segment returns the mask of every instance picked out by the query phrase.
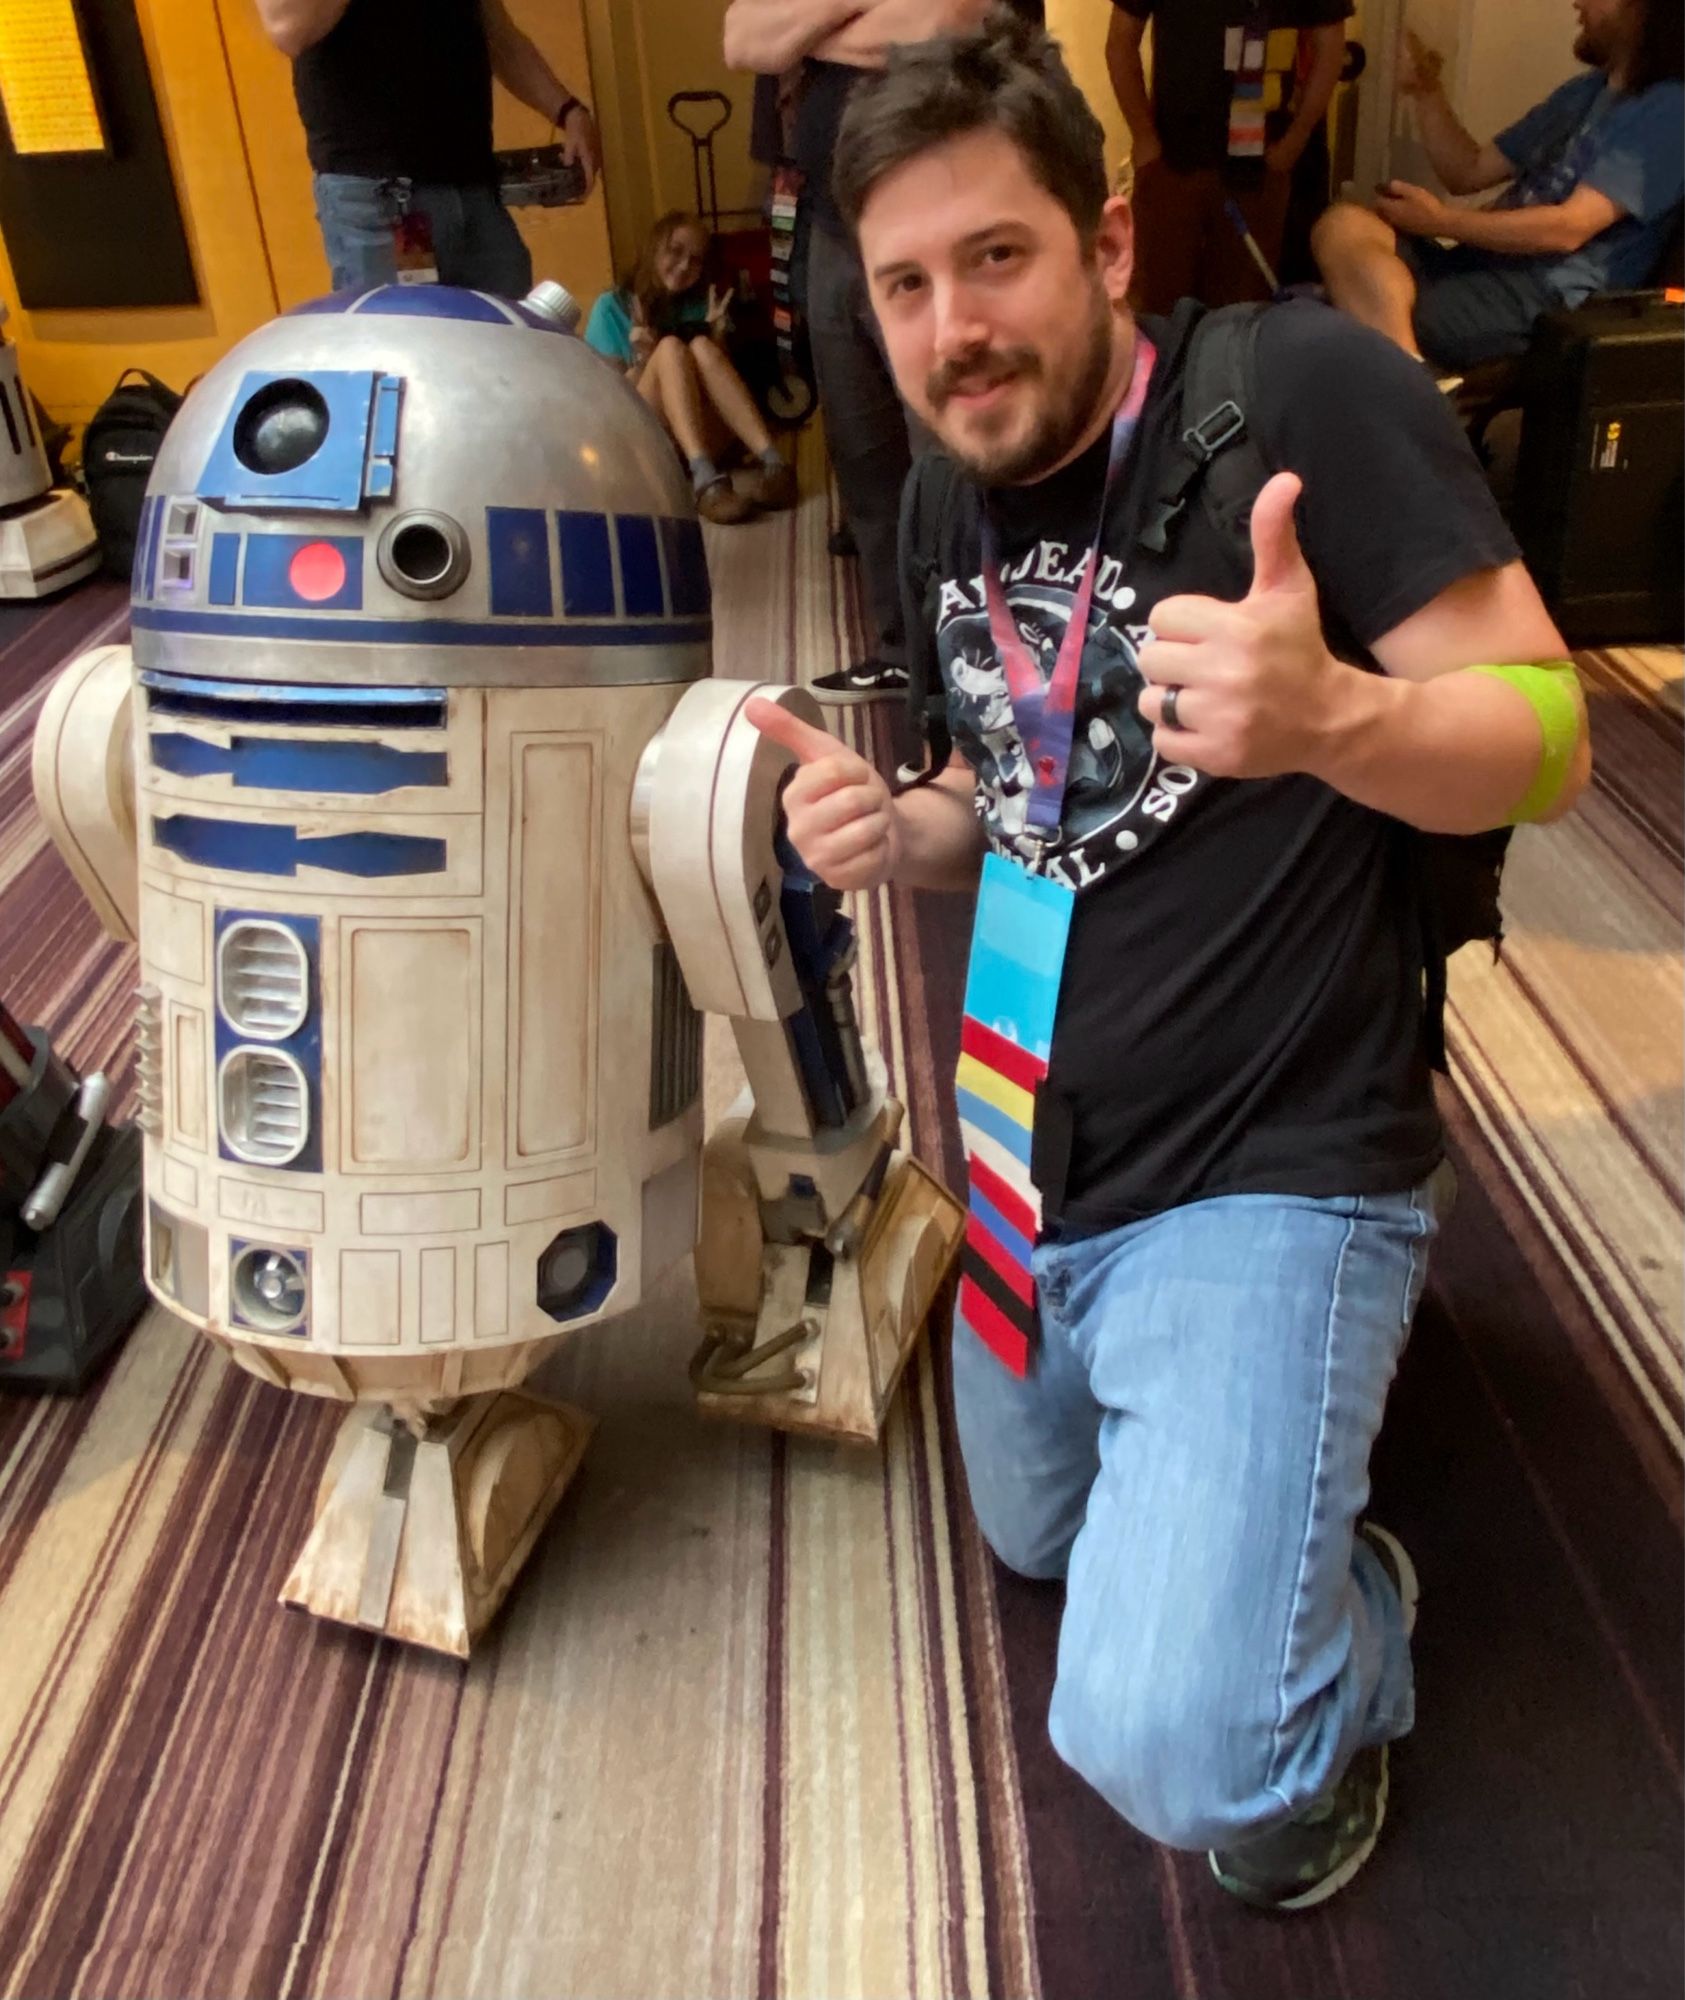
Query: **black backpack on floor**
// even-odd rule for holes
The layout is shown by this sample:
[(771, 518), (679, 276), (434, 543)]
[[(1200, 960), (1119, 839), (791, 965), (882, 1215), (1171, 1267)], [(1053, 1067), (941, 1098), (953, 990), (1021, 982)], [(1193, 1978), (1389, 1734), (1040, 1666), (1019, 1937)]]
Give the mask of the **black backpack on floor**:
[(127, 368), (85, 428), (82, 449), (83, 478), (106, 572), (126, 580), (131, 576), (144, 495), (158, 451), (182, 398), (146, 370)]
[[(1180, 453), (1170, 455), (1139, 546), (1162, 555), (1195, 499), (1234, 547), (1250, 572), (1250, 514), (1252, 501), (1275, 470), (1244, 414), (1257, 405), (1254, 370), (1257, 329), (1268, 305), (1243, 304), (1205, 312), (1190, 336), (1183, 376)], [(1488, 941), (1496, 958), (1503, 935), (1498, 886), (1512, 829), (1506, 827), (1468, 836), (1423, 833), (1398, 823), (1414, 849), (1422, 926), (1428, 1056), (1436, 1069), (1446, 1069), (1443, 1029), (1446, 959), (1468, 942)], [(900, 545), (912, 710), (926, 746), (926, 767), (913, 782), (926, 783), (945, 767), (952, 753), (945, 687), (922, 622), (929, 563), (914, 552), (930, 549), (955, 489), (958, 469), (947, 454), (934, 450), (917, 459), (902, 495)]]

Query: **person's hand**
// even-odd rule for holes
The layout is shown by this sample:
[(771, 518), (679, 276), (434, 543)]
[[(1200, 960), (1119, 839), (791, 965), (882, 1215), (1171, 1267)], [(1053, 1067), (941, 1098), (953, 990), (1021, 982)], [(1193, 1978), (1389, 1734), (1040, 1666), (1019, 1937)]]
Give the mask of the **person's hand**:
[(1270, 171), (1281, 174), (1290, 174), (1304, 151), (1309, 135), (1291, 128), (1278, 139), (1267, 147), (1264, 154), (1265, 167)]
[(1441, 198), (1426, 188), (1397, 179), (1381, 184), (1375, 200), (1375, 211), (1396, 230), (1409, 235), (1433, 237), (1445, 233), (1449, 217), (1448, 206)]
[(746, 705), (744, 715), (762, 734), (794, 755), (798, 766), (781, 797), (789, 837), (808, 869), (838, 891), (877, 887), (893, 874), (901, 852), (900, 830), (892, 797), (884, 779), (870, 763), (823, 729), (817, 728), (766, 697), (753, 696)]
[(576, 162), (584, 168), (584, 193), (589, 194), (600, 172), (601, 164), (600, 140), (593, 115), (588, 106), (577, 102), (569, 111), (560, 129), (560, 142), (564, 160), (571, 164)]
[(1156, 133), (1145, 137), (1132, 138), (1130, 160), (1133, 174), (1137, 177), (1162, 159), (1162, 145)]
[[(1341, 676), (1350, 672), (1331, 656), (1323, 638), (1315, 581), (1298, 543), (1293, 510), (1303, 486), (1296, 474), (1272, 476), (1255, 499), (1250, 526), (1255, 571), (1250, 592), (1236, 604), (1190, 594), (1161, 600), (1148, 618), (1153, 637), (1140, 651), (1139, 666), (1149, 685), (1138, 698), (1141, 716), (1153, 727), (1153, 747), (1164, 760), (1222, 777), (1261, 778), (1313, 768), (1317, 746), (1333, 718)], [(1176, 728), (1163, 725), (1165, 689), (1176, 687)]]
[(716, 292), (715, 286), (709, 285), (706, 298), (705, 315), (709, 335), (718, 343), (722, 343), (729, 332), (731, 308), (735, 297), (735, 286), (727, 286), (723, 292)]
[(658, 343), (657, 336), (646, 320), (641, 302), (633, 300), (629, 337), (635, 367), (641, 368), (649, 359)]
[(1396, 83), (1400, 94), (1413, 97), (1428, 95), (1440, 87), (1443, 58), (1438, 51), (1429, 47), (1412, 30), (1405, 28), (1401, 36), (1398, 49)]

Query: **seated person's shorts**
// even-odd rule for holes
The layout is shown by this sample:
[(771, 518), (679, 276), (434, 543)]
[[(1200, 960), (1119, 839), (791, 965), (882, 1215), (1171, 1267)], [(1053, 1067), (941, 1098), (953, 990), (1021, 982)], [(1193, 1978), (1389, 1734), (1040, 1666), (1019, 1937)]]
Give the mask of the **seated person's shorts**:
[(1417, 277), (1418, 295), (1412, 318), (1418, 342), (1428, 359), (1448, 369), (1467, 369), (1486, 361), (1518, 356), (1526, 350), (1534, 323), (1542, 313), (1564, 303), (1537, 275), (1522, 266), (1496, 263), (1489, 254), (1461, 244), (1443, 245), (1434, 239), (1398, 235), (1397, 252)]

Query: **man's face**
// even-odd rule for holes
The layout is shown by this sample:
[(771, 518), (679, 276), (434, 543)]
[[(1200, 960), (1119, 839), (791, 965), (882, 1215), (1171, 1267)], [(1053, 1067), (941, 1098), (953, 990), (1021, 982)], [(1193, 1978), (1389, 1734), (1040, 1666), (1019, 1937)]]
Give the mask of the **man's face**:
[(885, 176), (870, 194), (860, 220), (859, 241), (868, 283), (898, 387), (908, 404), (955, 456), (986, 484), (1022, 484), (1040, 478), (1064, 460), (1092, 422), (1106, 385), (1133, 258), (1128, 208), (1119, 200), (1108, 203), (1094, 248), (1086, 254), (1068, 212), (1036, 180), (1022, 154), (1004, 134), (987, 130), (942, 143)]
[(1624, 51), (1632, 33), (1637, 0), (1575, 0), (1575, 10), (1580, 26), (1572, 51), (1576, 59), (1594, 67), (1605, 68)]

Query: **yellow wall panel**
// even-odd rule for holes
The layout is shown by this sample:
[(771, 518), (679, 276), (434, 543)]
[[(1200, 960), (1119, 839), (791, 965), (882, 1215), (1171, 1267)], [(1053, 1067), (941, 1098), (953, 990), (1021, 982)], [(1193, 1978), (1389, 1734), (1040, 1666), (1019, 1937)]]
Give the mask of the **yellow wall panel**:
[[(201, 295), (198, 308), (27, 313), (18, 308), (15, 283), (0, 242), (0, 292), (15, 309), (9, 332), (18, 342), (26, 381), (55, 417), (85, 422), (127, 365), (143, 366), (180, 390), (237, 341), (280, 311), (327, 289), (328, 271), (317, 231), (304, 140), (293, 99), (289, 63), (262, 35), (251, 0), (136, 0), (164, 132)], [(612, 279), (604, 195), (598, 192), (576, 210), (519, 210), (518, 222), (534, 253), (535, 273), (560, 279), (586, 303)], [(570, 89), (594, 102), (582, 0), (510, 0), (510, 10)], [(494, 139), (500, 147), (543, 143), (546, 121), (497, 88)]]

